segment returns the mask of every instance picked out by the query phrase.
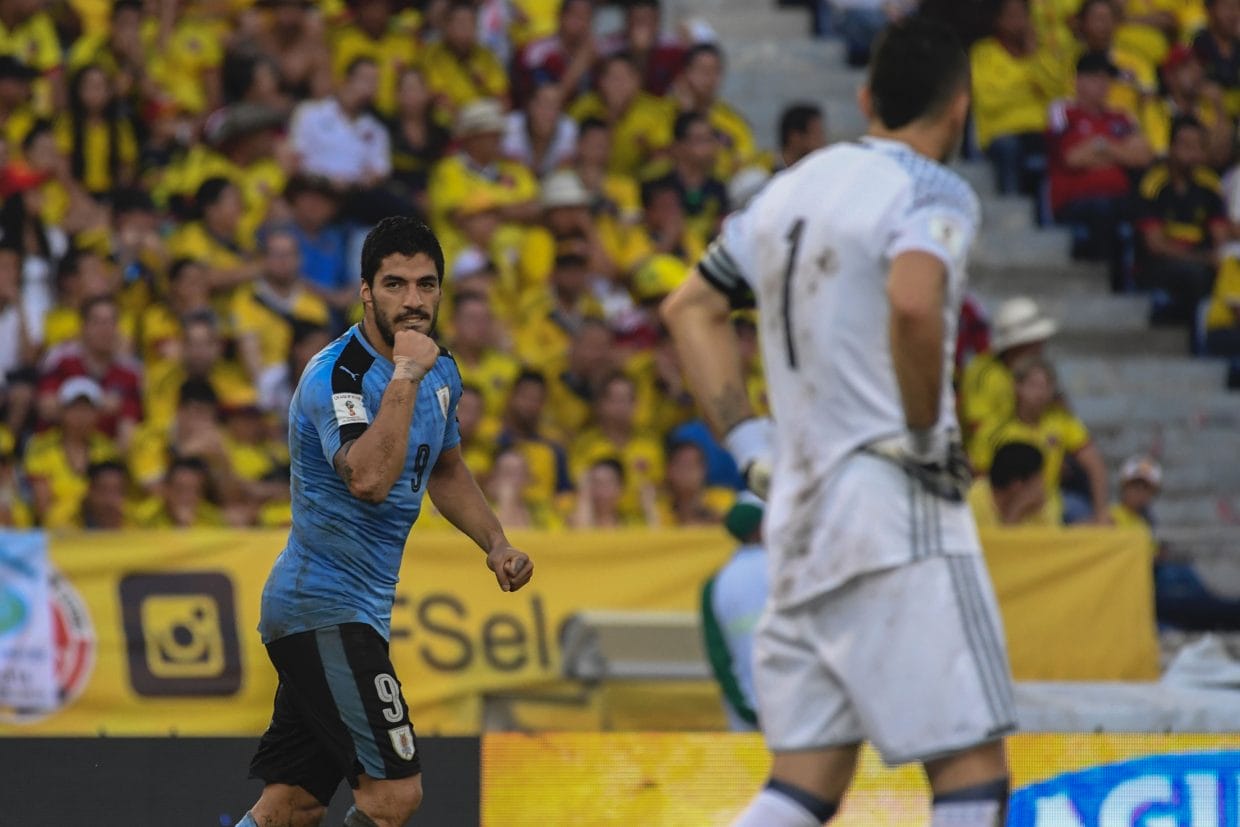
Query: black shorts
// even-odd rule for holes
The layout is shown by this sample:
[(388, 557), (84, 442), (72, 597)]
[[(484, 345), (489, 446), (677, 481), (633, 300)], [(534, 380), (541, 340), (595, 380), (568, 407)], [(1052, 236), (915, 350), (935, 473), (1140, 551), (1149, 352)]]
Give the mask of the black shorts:
[(349, 623), (286, 636), (266, 646), (279, 677), (272, 720), (250, 765), (250, 778), (303, 787), (326, 807), (343, 777), (356, 790), (360, 773), (376, 779), (395, 779), (416, 775), (422, 770), (407, 706), (388, 655), (388, 644), (376, 630), (363, 623)]

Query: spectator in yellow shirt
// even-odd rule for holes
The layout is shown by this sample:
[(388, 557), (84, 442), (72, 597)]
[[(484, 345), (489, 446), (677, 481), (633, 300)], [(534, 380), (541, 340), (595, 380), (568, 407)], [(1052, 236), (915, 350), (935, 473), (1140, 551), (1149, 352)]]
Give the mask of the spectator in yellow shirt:
[(686, 214), (682, 192), (675, 181), (665, 178), (646, 183), (642, 189), (642, 200), (645, 208), (640, 229), (643, 255), (670, 255), (690, 266), (694, 265), (706, 251), (706, 240), (691, 224)]
[(97, 429), (104, 395), (98, 383), (89, 377), (77, 376), (61, 384), (57, 397), (61, 407), (59, 426), (36, 435), (28, 443), (25, 458), (25, 472), (31, 485), (38, 524), (47, 529), (69, 528), (75, 524), (82, 500), (88, 487), (87, 472), (91, 464), (116, 458), (114, 444)]
[(228, 494), (229, 519), (249, 525), (284, 525), (290, 509), (289, 460), (286, 434), (274, 434), (253, 396), (249, 400), (222, 408), (224, 427), (223, 442), (234, 484)]
[(453, 332), (451, 350), (461, 376), (462, 383), (476, 387), (484, 400), (484, 415), (498, 426), (510, 390), (521, 369), (517, 360), (507, 353), (497, 348), (496, 323), (487, 299), (475, 294), (458, 295), (453, 307)]
[[(996, 451), (1005, 444), (1015, 441), (1030, 443), (1040, 448), (1044, 455), (1047, 496), (1052, 514), (1069, 523), (1092, 521), (1101, 524), (1110, 524), (1107, 466), (1084, 424), (1065, 410), (1057, 401), (1058, 393), (1053, 368), (1042, 358), (1027, 358), (1014, 367), (1016, 402), (1012, 418), (995, 426), (989, 433), (979, 433), (969, 454), (977, 470), (988, 470)], [(1073, 457), (1088, 479), (1089, 502), (1073, 503), (1073, 512), (1066, 511), (1060, 488), (1063, 469), (1068, 456)]]
[(706, 486), (706, 459), (703, 449), (693, 441), (681, 441), (668, 446), (665, 481), (659, 496), (659, 526), (719, 525), (737, 496), (735, 490)]
[(1047, 124), (1047, 111), (1051, 100), (1061, 91), (1057, 57), (1039, 48), (1030, 17), (1028, 0), (1003, 0), (997, 7), (992, 26), (992, 35), (973, 45), (971, 52), (974, 120), (978, 144), (994, 164), (997, 190), (1002, 194), (1033, 191), (1039, 170), (1044, 169), (1046, 152), (1043, 137)]
[(25, 137), (38, 117), (31, 103), (31, 81), (38, 77), (38, 72), (11, 55), (0, 55), (0, 135), (7, 145), (10, 162), (19, 151)]
[(457, 408), (457, 424), (460, 437), (460, 448), (463, 460), (476, 479), (484, 480), (490, 471), (494, 453), (494, 438), (499, 423), (488, 423), (484, 417), (482, 392), (472, 385), (464, 384)]
[(373, 60), (379, 70), (379, 82), (375, 105), (380, 114), (388, 116), (395, 112), (397, 82), (401, 71), (418, 63), (419, 49), (417, 38), (402, 28), (392, 14), (392, 3), (388, 0), (350, 0), (353, 21), (342, 27), (335, 36), (332, 48), (332, 66), (337, 79), (343, 78), (348, 68), (361, 58)]
[(1233, 254), (1227, 257), (1220, 266), (1208, 307), (1205, 325), (1205, 349), (1209, 355), (1233, 358), (1240, 357), (1240, 259)]
[[(267, 218), (272, 202), (283, 192), (286, 182), (285, 166), (289, 164), (290, 143), (278, 139), (277, 130), (284, 128), (286, 117), (282, 111), (254, 103), (241, 102), (231, 104), (209, 116), (202, 127), (204, 143), (193, 146), (185, 155), (170, 163), (155, 158), (155, 170), (147, 171), (147, 176), (155, 179), (153, 194), (157, 202), (168, 205), (178, 215), (193, 215), (195, 192), (209, 179), (221, 177), (228, 179), (238, 188), (242, 202), (242, 215), (238, 222), (238, 238), (243, 242), (254, 237)], [(152, 127), (157, 133), (169, 118), (159, 118)]]
[(671, 141), (671, 117), (665, 104), (657, 98), (641, 90), (641, 78), (633, 59), (623, 52), (603, 59), (598, 72), (597, 91), (580, 97), (568, 111), (580, 124), (588, 118), (595, 118), (607, 124), (611, 132), (611, 152), (607, 168), (611, 173), (636, 177), (647, 163), (658, 154), (664, 151)]
[(523, 453), (514, 446), (497, 452), (493, 467), (485, 482), (485, 492), (498, 517), (506, 527), (551, 530), (561, 528), (564, 523), (547, 502), (531, 499), (527, 494), (531, 478), (529, 466)]
[(610, 328), (599, 317), (586, 317), (572, 335), (567, 360), (553, 363), (526, 362), (539, 368), (547, 378), (547, 404), (544, 419), (548, 432), (556, 439), (568, 443), (584, 429), (590, 418), (596, 395), (603, 382), (619, 368), (619, 361), (615, 349), (615, 338)]
[(1119, 500), (1111, 506), (1110, 514), (1115, 526), (1151, 528), (1154, 524), (1152, 506), (1161, 489), (1162, 473), (1161, 466), (1149, 456), (1134, 456), (1126, 460), (1121, 469), (1119, 476)]
[(657, 519), (654, 503), (654, 489), (648, 482), (643, 489), (644, 513), (623, 509), (622, 503), (627, 484), (625, 469), (621, 461), (613, 457), (606, 457), (596, 461), (581, 475), (574, 508), (569, 520), (569, 526), (575, 529), (609, 529), (649, 525)]
[(469, 103), (483, 99), (508, 100), (508, 77), (506, 71), (494, 54), (477, 42), (478, 29), (477, 12), (473, 4), (467, 0), (451, 0), (445, 16), (441, 40), (428, 48), (421, 64), (425, 67), (427, 84), (442, 108), (449, 112), (456, 112)]
[(209, 311), (201, 310), (183, 317), (174, 359), (167, 359), (148, 365), (144, 391), (145, 425), (162, 430), (171, 425), (176, 415), (182, 388), (189, 380), (206, 382), (224, 406), (236, 406), (254, 398), (256, 393), (254, 385), (242, 367), (234, 360), (224, 358), (224, 345), (215, 316)]
[(1047, 343), (1057, 330), (1055, 321), (1044, 315), (1034, 301), (1026, 297), (1017, 297), (1004, 302), (995, 316), (990, 351), (976, 355), (965, 367), (959, 388), (961, 419), (967, 439), (1010, 418), (1015, 406), (1015, 390), (1011, 370), (1016, 363), (1027, 358), (1041, 357)]
[(719, 97), (724, 75), (724, 57), (719, 47), (713, 43), (701, 43), (690, 48), (686, 54), (681, 70), (670, 90), (668, 98), (677, 113), (695, 112), (703, 116), (714, 131), (719, 149), (713, 174), (726, 181), (744, 166), (761, 162), (751, 129), (742, 115)]
[(207, 467), (201, 460), (192, 458), (178, 458), (172, 461), (160, 486), (158, 495), (138, 509), (137, 519), (141, 527), (150, 529), (219, 527), (224, 525), (224, 520), (219, 509), (209, 500), (208, 493), (210, 480)]
[(296, 236), (286, 229), (272, 228), (263, 240), (262, 276), (253, 283), (242, 286), (234, 294), (231, 305), (233, 330), (242, 362), (252, 380), (257, 384), (265, 372), (284, 364), (288, 359), (294, 324), (299, 323), (325, 327), (330, 321), (330, 311), (324, 300), (308, 287), (300, 272), (300, 249)]
[(548, 287), (522, 302), (521, 317), (524, 321), (515, 336), (515, 353), (524, 363), (549, 372), (559, 370), (565, 361), (572, 338), (588, 319), (603, 319), (602, 309), (590, 294), (590, 274), (585, 256), (577, 253), (563, 253), (557, 255)]
[(1181, 44), (1171, 49), (1162, 67), (1162, 75), (1166, 92), (1164, 96), (1151, 98), (1142, 109), (1141, 116), (1142, 130), (1154, 154), (1165, 159), (1170, 148), (1171, 125), (1179, 115), (1193, 115), (1201, 124), (1206, 136), (1206, 163), (1217, 170), (1226, 166), (1231, 156), (1235, 131), (1234, 125), (1226, 113), (1222, 90), (1217, 84), (1207, 82), (1199, 59), (1191, 49)]
[(243, 207), (240, 191), (228, 178), (214, 177), (206, 180), (198, 189), (194, 198), (199, 218), (178, 230), (169, 241), (169, 252), (173, 257), (193, 259), (202, 263), (207, 269), (207, 279), (216, 308), (227, 308), (235, 288), (261, 277), (261, 265), (252, 259), (249, 244), (244, 245), (238, 235)]
[(538, 184), (531, 173), (521, 165), (501, 159), (501, 144), (505, 123), (503, 112), (498, 102), (493, 100), (478, 100), (463, 108), (457, 118), (454, 135), (460, 145), (460, 151), (438, 163), (432, 172), (428, 186), (428, 196), (432, 206), (431, 223), (449, 258), (465, 245), (465, 237), (456, 222), (456, 214), (471, 198), (486, 197), (494, 203), (501, 226), (518, 230), (538, 220), (541, 213), (537, 200)]
[(1144, 105), (1158, 95), (1158, 79), (1154, 65), (1144, 55), (1136, 53), (1116, 44), (1115, 39), (1120, 20), (1119, 10), (1112, 0), (1084, 0), (1076, 16), (1080, 41), (1063, 53), (1061, 96), (1070, 98), (1075, 94), (1074, 82), (1076, 63), (1086, 53), (1105, 54), (1119, 72), (1108, 92), (1107, 108), (1123, 112), (1136, 120), (1140, 119)]
[(719, 149), (715, 133), (703, 116), (695, 112), (686, 112), (676, 116), (673, 128), (674, 142), (671, 146), (670, 163), (657, 165), (643, 182), (643, 186), (663, 185), (673, 188), (679, 194), (688, 230), (704, 245), (715, 237), (723, 218), (730, 210), (727, 185), (713, 174)]
[(644, 514), (644, 489), (651, 485), (656, 492), (664, 477), (664, 456), (659, 440), (637, 431), (635, 424), (637, 410), (636, 387), (632, 379), (618, 372), (603, 382), (594, 401), (594, 425), (576, 436), (570, 451), (570, 467), (578, 479), (602, 458), (617, 457), (623, 465), (626, 481), (621, 510), (635, 518)]
[(1052, 527), (1058, 525), (1058, 519), (1048, 510), (1047, 487), (1043, 472), (1045, 461), (1041, 449), (1029, 443), (1014, 441), (1003, 444), (996, 452), (986, 477), (974, 481), (968, 495), (968, 502), (979, 528), (1027, 526)]
[(1126, 49), (1142, 56), (1153, 66), (1161, 64), (1170, 46), (1179, 39), (1179, 9), (1189, 4), (1181, 0), (1120, 0), (1124, 19), (1117, 36), (1118, 43)]
[(591, 197), (591, 212), (596, 221), (613, 223), (622, 227), (631, 227), (640, 222), (642, 211), (639, 187), (632, 175), (612, 172), (610, 168), (612, 138), (610, 129), (606, 123), (598, 118), (589, 117), (579, 122), (576, 158), (572, 168)]
[(89, 65), (75, 72), (70, 82), (68, 113), (57, 121), (57, 138), (61, 152), (68, 157), (72, 174), (85, 190), (98, 198), (108, 196), (115, 187), (129, 185), (135, 176), (138, 148), (132, 124), (122, 113), (107, 74), (98, 65)]
[(91, 464), (87, 472), (88, 485), (81, 506), (76, 527), (88, 530), (118, 530), (135, 526), (129, 496), (130, 480), (127, 468), (119, 460), (107, 460)]
[(518, 263), (521, 293), (528, 296), (545, 288), (553, 268), (557, 250), (576, 246), (587, 260), (590, 272), (597, 277), (612, 278), (628, 269), (626, 265), (634, 264), (632, 252), (623, 248), (624, 241), (615, 222), (595, 221), (591, 213), (591, 195), (573, 170), (562, 170), (544, 179), (540, 201), (543, 213), (541, 222), (531, 227), (525, 238)]
[(17, 471), (19, 463), (14, 448), (14, 441), (10, 432), (4, 426), (0, 426), (0, 527), (12, 529), (32, 529), (35, 524), (33, 511), (24, 497), (22, 488), (19, 484)]
[(163, 362), (177, 361), (181, 354), (180, 346), (184, 320), (196, 314), (211, 311), (210, 294), (203, 265), (192, 259), (182, 258), (174, 261), (169, 268), (167, 276), (168, 284), (167, 301), (151, 303), (142, 314), (139, 325), (139, 352), (149, 371)]
[(19, 0), (11, 0), (0, 5), (0, 55), (11, 55), (38, 71), (40, 80), (32, 86), (34, 108), (38, 113), (47, 115), (63, 105), (65, 100), (62, 70), (62, 48), (50, 15), (43, 9), (44, 3)]
[(572, 484), (568, 469), (567, 455), (562, 445), (545, 434), (542, 423), (548, 395), (547, 381), (541, 373), (526, 369), (518, 376), (509, 395), (501, 430), (496, 441), (497, 450), (517, 450), (525, 460), (528, 480), (523, 492), (524, 500), (540, 508), (550, 508), (561, 505), (564, 498), (571, 494)]
[(326, 44), (321, 14), (312, 0), (276, 0), (266, 3), (269, 13), (264, 25), (242, 44), (271, 59), (277, 68), (281, 88), (295, 98), (320, 98), (330, 93), (332, 83), (331, 54)]

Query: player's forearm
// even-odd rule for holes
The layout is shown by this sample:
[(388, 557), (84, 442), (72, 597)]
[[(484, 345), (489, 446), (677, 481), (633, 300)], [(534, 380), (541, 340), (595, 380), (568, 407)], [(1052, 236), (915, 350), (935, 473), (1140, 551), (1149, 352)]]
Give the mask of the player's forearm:
[(723, 296), (687, 298), (682, 294), (674, 294), (662, 307), (663, 319), (673, 338), (686, 383), (711, 428), (720, 438), (742, 421), (754, 416), (746, 391), (737, 338), (729, 317), (729, 309)]
[(894, 368), (905, 414), (906, 423), (911, 430), (931, 429), (938, 421), (941, 402), (943, 359), (943, 319), (940, 311), (927, 308), (900, 310), (893, 306), (890, 327), (891, 350)]
[(402, 377), (394, 377), (385, 389), (376, 418), (358, 438), (349, 445), (339, 470), (351, 493), (360, 499), (374, 503), (383, 502), (402, 473), (408, 448), (409, 429), (419, 383)]
[(469, 537), (483, 550), (489, 552), (506, 540), (502, 526), (464, 462), (456, 455), (447, 459), (441, 458), (428, 480), (427, 491), (434, 505), (449, 522)]
[(938, 423), (940, 409), (944, 366), (943, 352), (945, 331), (943, 307), (947, 273), (938, 258), (926, 252), (910, 251), (897, 256), (893, 264), (886, 291), (890, 308), (889, 335), (892, 360), (908, 428), (915, 431), (930, 429)]

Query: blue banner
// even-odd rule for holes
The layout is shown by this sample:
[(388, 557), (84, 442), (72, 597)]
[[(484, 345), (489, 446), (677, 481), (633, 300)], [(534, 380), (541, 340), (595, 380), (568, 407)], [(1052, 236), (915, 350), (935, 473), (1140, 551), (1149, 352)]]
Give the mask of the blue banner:
[(1008, 827), (1240, 827), (1240, 751), (1157, 755), (1064, 774), (1019, 789), (1012, 796)]

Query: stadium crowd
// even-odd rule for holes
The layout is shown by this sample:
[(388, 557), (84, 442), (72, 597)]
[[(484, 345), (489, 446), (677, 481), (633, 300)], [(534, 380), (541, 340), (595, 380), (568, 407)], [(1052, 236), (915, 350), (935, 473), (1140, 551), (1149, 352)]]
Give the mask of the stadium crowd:
[[(657, 0), (627, 0), (615, 31), (601, 34), (592, 0), (434, 0), (416, 6), (393, 0), (0, 0), (0, 525), (87, 528), (287, 525), (289, 518), (286, 419), (291, 392), (309, 358), (358, 318), (359, 239), (383, 215), (422, 215), (444, 243), (447, 262), (438, 332), (460, 367), (465, 390), (458, 409), (464, 456), (507, 526), (540, 528), (721, 523), (740, 484), (735, 468), (698, 418), (655, 310), (709, 244), (724, 218), (778, 171), (826, 143), (823, 112), (812, 104), (790, 105), (778, 125), (779, 151), (764, 154), (745, 120), (719, 96), (727, 58), (704, 23), (665, 26)], [(1151, 0), (1147, 15), (1103, 1), (1007, 0), (998, 5), (993, 34), (973, 45), (977, 143), (995, 162), (999, 185), (1048, 195), (1059, 216), (1085, 225), (1081, 254), (1109, 255), (1130, 241), (1107, 221), (1148, 193), (1138, 224), (1146, 256), (1131, 274), (1186, 300), (1209, 296), (1216, 262), (1224, 260), (1209, 318), (1212, 348), (1240, 340), (1240, 261), (1222, 256), (1233, 227), (1216, 173), (1231, 158), (1232, 116), (1240, 112), (1240, 53), (1233, 51), (1240, 0), (1214, 0), (1197, 18)], [(1053, 369), (1040, 355), (1054, 324), (1020, 301), (998, 311), (991, 347), (983, 318), (967, 306), (962, 335), (961, 405), (980, 482), (974, 505), (994, 522), (1112, 520), (1106, 469), (1083, 425), (1058, 404)], [(736, 316), (754, 406), (766, 410), (754, 318)], [(1089, 104), (1090, 79), (1099, 77), (1105, 102)], [(1182, 49), (1201, 20), (1205, 45)], [(1144, 472), (1124, 478), (1157, 489), (1157, 477)], [(1034, 478), (1044, 497), (1010, 487)]]

